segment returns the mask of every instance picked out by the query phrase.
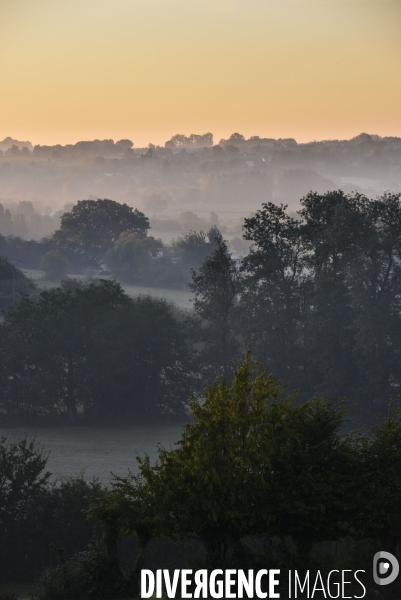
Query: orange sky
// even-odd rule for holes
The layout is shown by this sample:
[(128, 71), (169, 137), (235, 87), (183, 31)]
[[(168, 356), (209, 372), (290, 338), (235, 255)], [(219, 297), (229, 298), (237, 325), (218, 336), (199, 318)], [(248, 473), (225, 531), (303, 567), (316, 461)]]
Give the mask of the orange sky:
[(0, 140), (9, 135), (39, 144), (72, 143), (82, 139), (129, 137), (138, 146), (164, 142), (176, 133), (202, 133), (212, 130), (216, 140), (237, 131), (246, 136), (294, 137), (299, 141), (333, 138), (348, 138), (362, 132), (401, 136), (401, 0), (8, 0), (0, 0)]

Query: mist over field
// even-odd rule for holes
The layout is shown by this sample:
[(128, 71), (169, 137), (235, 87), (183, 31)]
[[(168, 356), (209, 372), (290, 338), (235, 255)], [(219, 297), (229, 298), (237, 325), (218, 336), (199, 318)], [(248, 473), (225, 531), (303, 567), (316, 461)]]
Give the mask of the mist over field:
[(109, 198), (141, 210), (149, 217), (152, 235), (167, 242), (184, 232), (206, 230), (217, 224), (228, 239), (235, 239), (232, 248), (236, 254), (244, 253), (247, 248), (241, 238), (242, 219), (258, 209), (263, 202), (286, 203), (291, 211), (299, 210), (299, 199), (312, 190), (319, 193), (339, 189), (345, 192), (358, 192), (372, 198), (388, 190), (397, 193), (401, 188), (401, 138), (362, 134), (350, 140), (330, 140), (321, 142), (297, 143), (295, 139), (273, 139), (254, 136), (248, 139), (236, 132), (224, 140), (214, 140), (212, 134), (175, 135), (162, 146), (136, 148), (134, 139), (84, 141), (68, 145), (41, 146), (7, 137), (0, 144), (0, 234), (38, 240), (58, 230), (61, 215), (80, 199)]

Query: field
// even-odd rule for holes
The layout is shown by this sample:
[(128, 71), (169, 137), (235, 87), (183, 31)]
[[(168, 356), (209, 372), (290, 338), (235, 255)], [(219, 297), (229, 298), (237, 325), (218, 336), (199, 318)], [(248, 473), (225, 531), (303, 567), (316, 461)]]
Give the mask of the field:
[(17, 429), (19, 430), (0, 429), (0, 436), (17, 434), (22, 435), (26, 432), (36, 436), (37, 441), (44, 446), (45, 450), (50, 451), (47, 467), (54, 477), (71, 475), (83, 472), (87, 479), (95, 477), (106, 484), (111, 480), (111, 472), (117, 475), (126, 476), (129, 468), (133, 473), (137, 472), (136, 456), (148, 454), (152, 461), (156, 460), (158, 443), (167, 448), (180, 438), (181, 432), (181, 425), (164, 424), (132, 427), (52, 427), (35, 430)]
[[(172, 302), (182, 309), (191, 310), (192, 307), (191, 300), (193, 296), (190, 291), (182, 290), (175, 290), (169, 289), (121, 284), (126, 293), (132, 297), (135, 297), (141, 295), (149, 295), (155, 297), (161, 297)], [(44, 289), (58, 286), (60, 282), (45, 279), (43, 271), (25, 268), (22, 269), (26, 276), (32, 279), (39, 288)], [(82, 279), (83, 275), (71, 275), (68, 276), (73, 278)], [(108, 276), (104, 276), (105, 279), (111, 278)]]

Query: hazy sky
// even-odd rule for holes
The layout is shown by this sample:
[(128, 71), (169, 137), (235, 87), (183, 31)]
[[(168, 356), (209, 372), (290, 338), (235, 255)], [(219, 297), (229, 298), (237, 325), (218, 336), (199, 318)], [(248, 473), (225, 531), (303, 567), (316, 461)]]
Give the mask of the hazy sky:
[(72, 143), (82, 139), (130, 137), (137, 146), (164, 142), (175, 133), (202, 133), (212, 130), (216, 140), (237, 131), (247, 136), (294, 137), (299, 141), (330, 138), (347, 138), (362, 132), (401, 136), (401, 0), (0, 0), (0, 140), (9, 135), (40, 144)]

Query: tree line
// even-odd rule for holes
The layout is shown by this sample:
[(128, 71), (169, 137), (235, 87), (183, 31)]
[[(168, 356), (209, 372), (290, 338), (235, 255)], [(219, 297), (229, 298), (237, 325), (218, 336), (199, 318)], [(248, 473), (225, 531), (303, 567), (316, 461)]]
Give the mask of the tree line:
[(89, 283), (66, 280), (61, 287), (41, 292), (36, 298), (25, 296), (7, 309), (0, 327), (0, 403), (2, 414), (10, 420), (29, 421), (33, 419), (64, 414), (70, 424), (77, 424), (79, 411), (82, 417), (94, 422), (124, 421), (147, 417), (158, 418), (163, 415), (183, 416), (189, 380), (191, 376), (191, 354), (182, 323), (171, 306), (165, 300), (146, 297), (130, 298), (116, 282), (105, 280)]
[[(63, 216), (56, 243), (77, 258), (98, 266), (111, 257), (116, 267), (132, 274), (158, 264), (160, 271), (179, 267), (194, 294), (193, 313), (182, 313), (162, 300), (130, 299), (115, 282), (96, 280), (91, 283), (67, 280), (58, 288), (22, 298), (5, 312), (1, 330), (1, 404), (3, 412), (22, 415), (44, 414), (66, 409), (72, 422), (78, 406), (93, 415), (121, 418), (145, 413), (184, 416), (186, 395), (224, 372), (229, 381), (236, 365), (247, 348), (293, 389), (300, 389), (300, 400), (321, 393), (328, 399), (344, 397), (354, 406), (354, 416), (364, 419), (371, 413), (385, 413), (392, 397), (398, 397), (401, 380), (401, 321), (400, 317), (401, 279), (401, 195), (388, 193), (372, 201), (358, 194), (348, 195), (338, 191), (320, 195), (312, 192), (302, 199), (299, 213), (289, 215), (285, 205), (264, 204), (253, 217), (245, 219), (243, 236), (252, 246), (242, 262), (233, 258), (220, 231), (214, 225), (208, 233), (190, 232), (175, 242), (181, 258), (174, 262), (171, 257), (151, 258), (158, 243), (147, 234), (149, 224), (144, 214), (110, 200), (82, 201)], [(8, 273), (8, 298), (12, 284), (20, 286), (17, 291), (30, 292), (23, 277), (9, 278), (17, 270), (4, 262), (3, 271)]]

